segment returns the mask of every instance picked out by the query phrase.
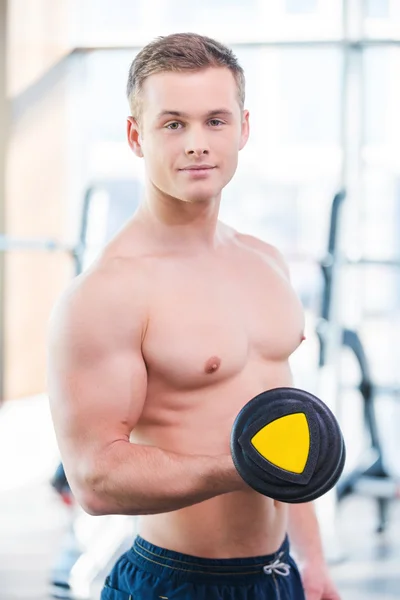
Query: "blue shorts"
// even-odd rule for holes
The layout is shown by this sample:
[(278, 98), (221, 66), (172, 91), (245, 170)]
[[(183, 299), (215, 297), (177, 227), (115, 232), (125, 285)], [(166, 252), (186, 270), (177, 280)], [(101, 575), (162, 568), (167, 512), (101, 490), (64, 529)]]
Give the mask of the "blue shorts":
[(137, 536), (132, 548), (121, 556), (107, 578), (101, 596), (101, 600), (257, 600), (305, 600), (304, 593), (298, 568), (289, 552), (289, 543), (287, 538), (278, 551), (270, 555), (247, 558), (229, 559), (206, 559), (178, 553), (155, 546)]

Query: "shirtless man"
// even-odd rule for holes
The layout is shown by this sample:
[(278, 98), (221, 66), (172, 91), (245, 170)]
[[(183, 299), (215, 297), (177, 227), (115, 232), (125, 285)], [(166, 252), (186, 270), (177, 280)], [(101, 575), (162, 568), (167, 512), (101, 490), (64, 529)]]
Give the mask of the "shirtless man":
[[(142, 204), (89, 270), (74, 280), (55, 308), (50, 325), (48, 383), (55, 428), (68, 479), (79, 503), (91, 515), (117, 514), (140, 515), (139, 535), (131, 549), (118, 560), (103, 589), (102, 599), (294, 600), (323, 600), (339, 600), (323, 556), (316, 516), (312, 504), (286, 505), (252, 491), (237, 474), (230, 455), (229, 435), (237, 413), (250, 399), (264, 390), (292, 384), (288, 358), (302, 341), (304, 320), (302, 308), (290, 285), (286, 266), (276, 248), (248, 235), (241, 234), (217, 220), (222, 190), (235, 174), (239, 152), (249, 136), (249, 114), (244, 108), (244, 74), (231, 50), (214, 41), (195, 34), (177, 34), (153, 41), (140, 52), (130, 68), (128, 93), (132, 114), (127, 123), (128, 142), (135, 155), (145, 160), (146, 186)], [(289, 550), (288, 533), (301, 566), (302, 578)]]

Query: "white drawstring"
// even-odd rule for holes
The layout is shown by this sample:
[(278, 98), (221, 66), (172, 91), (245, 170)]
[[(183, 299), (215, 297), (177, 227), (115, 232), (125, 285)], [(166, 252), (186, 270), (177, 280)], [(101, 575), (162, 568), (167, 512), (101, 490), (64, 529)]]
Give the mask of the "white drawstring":
[(277, 558), (271, 563), (263, 567), (264, 574), (270, 575), (274, 573), (278, 575), (287, 576), (290, 574), (290, 567), (287, 563), (281, 562), (280, 558), (283, 556), (284, 552), (280, 552)]

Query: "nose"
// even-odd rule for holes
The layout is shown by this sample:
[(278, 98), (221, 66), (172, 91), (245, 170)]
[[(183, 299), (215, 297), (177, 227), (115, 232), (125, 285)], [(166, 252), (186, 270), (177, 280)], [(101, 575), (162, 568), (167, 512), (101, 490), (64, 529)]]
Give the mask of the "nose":
[(209, 154), (209, 146), (205, 134), (199, 129), (195, 129), (193, 128), (188, 135), (186, 143), (186, 148), (185, 152), (187, 156), (193, 156), (198, 157)]

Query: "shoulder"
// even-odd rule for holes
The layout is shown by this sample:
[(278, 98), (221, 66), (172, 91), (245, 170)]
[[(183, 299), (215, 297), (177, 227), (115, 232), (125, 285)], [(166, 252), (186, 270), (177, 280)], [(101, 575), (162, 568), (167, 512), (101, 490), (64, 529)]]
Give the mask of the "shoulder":
[(137, 291), (143, 287), (144, 272), (143, 265), (143, 261), (137, 258), (116, 256), (104, 252), (88, 269), (73, 279), (65, 291), (62, 298), (66, 301), (79, 303), (85, 301), (90, 302), (95, 301), (94, 304), (100, 306), (104, 303), (109, 304), (115, 302), (121, 303), (126, 297), (126, 292), (131, 289)]
[(288, 265), (279, 249), (272, 245), (254, 236), (236, 232), (235, 237), (238, 242), (247, 248), (254, 251), (264, 257), (271, 264), (281, 272), (288, 279), (290, 278), (290, 274)]
[(142, 265), (140, 260), (128, 259), (118, 257), (102, 256), (86, 271), (73, 279), (59, 297), (54, 306), (49, 320), (50, 334), (54, 333), (77, 337), (89, 334), (95, 337), (119, 331), (132, 332), (132, 327), (136, 327), (144, 322), (146, 302), (143, 282), (144, 278)]

